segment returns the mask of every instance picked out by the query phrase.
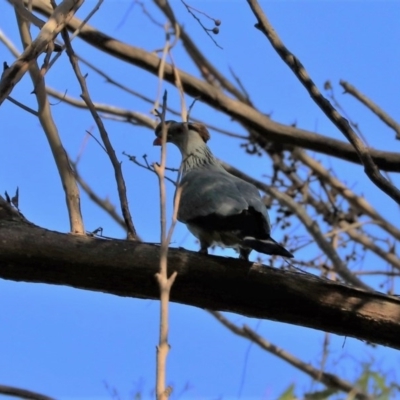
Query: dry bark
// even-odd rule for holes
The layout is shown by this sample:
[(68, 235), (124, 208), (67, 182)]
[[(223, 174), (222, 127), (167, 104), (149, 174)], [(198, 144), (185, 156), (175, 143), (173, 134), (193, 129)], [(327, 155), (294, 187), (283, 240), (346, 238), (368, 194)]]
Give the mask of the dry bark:
[[(400, 349), (400, 299), (375, 292), (370, 292), (305, 274), (280, 270), (236, 259), (205, 255), (181, 249), (170, 249), (168, 253), (169, 275), (176, 270), (178, 274), (171, 295), (171, 301), (203, 308), (238, 313), (246, 316), (274, 320), (330, 332)], [(8, 280), (71, 286), (77, 288), (136, 298), (157, 299), (160, 293), (155, 276), (159, 269), (159, 246), (123, 240), (107, 240), (85, 236), (77, 236), (50, 231), (21, 220), (14, 215), (2, 211), (0, 206), (0, 277)]]

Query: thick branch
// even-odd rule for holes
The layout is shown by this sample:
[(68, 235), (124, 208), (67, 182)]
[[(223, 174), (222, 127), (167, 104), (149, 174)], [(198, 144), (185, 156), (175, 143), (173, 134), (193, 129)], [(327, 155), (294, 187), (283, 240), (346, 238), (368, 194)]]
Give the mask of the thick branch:
[[(168, 264), (171, 273), (176, 270), (178, 274), (171, 297), (171, 301), (209, 309), (234, 312), (252, 317), (269, 319), (304, 326), (348, 336), (400, 349), (400, 300), (380, 293), (365, 291), (305, 274), (290, 272), (250, 263), (236, 259), (203, 255), (179, 249), (170, 249), (168, 253)], [(68, 235), (50, 231), (19, 221), (4, 219), (0, 221), (0, 277), (9, 280), (63, 285), (124, 296), (155, 299), (159, 297), (158, 285), (154, 277), (159, 268), (159, 246), (120, 240), (103, 240), (89, 237)]]
[[(178, 71), (185, 93), (193, 97), (199, 97), (201, 101), (227, 114), (232, 118), (252, 129), (265, 141), (274, 141), (289, 146), (298, 146), (356, 163), (360, 163), (360, 160), (352, 145), (345, 142), (307, 131), (275, 122), (254, 108), (242, 102), (233, 99), (211, 85), (183, 71)], [(79, 33), (79, 37), (93, 46), (111, 55), (136, 66), (156, 76), (158, 75), (160, 61), (159, 57), (142, 49), (121, 42), (105, 34), (86, 24)], [(370, 155), (378, 167), (383, 170), (400, 172), (400, 154), (370, 149)], [(176, 78), (172, 64), (165, 63), (164, 68), (164, 79), (174, 85)], [(52, 11), (43, 0), (33, 0), (32, 5), (35, 10), (47, 15)], [(81, 21), (74, 16), (69, 23), (68, 28), (74, 31), (81, 25)]]

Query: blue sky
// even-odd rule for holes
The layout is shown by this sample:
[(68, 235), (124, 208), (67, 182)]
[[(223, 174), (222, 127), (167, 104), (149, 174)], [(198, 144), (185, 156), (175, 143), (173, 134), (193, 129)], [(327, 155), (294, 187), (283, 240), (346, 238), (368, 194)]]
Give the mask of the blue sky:
[[(56, 286), (0, 281), (0, 384), (14, 385), (63, 399), (110, 399), (104, 383), (116, 388), (122, 399), (128, 399), (137, 391), (150, 398), (154, 386), (155, 348), (158, 338), (158, 301), (130, 299)], [(400, 67), (399, 28), (400, 3), (395, 1), (265, 1), (261, 3), (272, 24), (288, 48), (299, 57), (320, 89), (326, 80), (330, 80), (341, 103), (359, 125), (371, 146), (397, 152), (400, 144), (394, 141), (394, 133), (350, 96), (343, 96), (338, 83), (339, 79), (347, 80), (399, 120)], [(249, 343), (231, 334), (202, 309), (172, 304), (168, 382), (175, 385), (175, 398), (213, 399), (239, 398), (275, 399), (292, 382), (301, 390), (313, 390), (309, 379), (292, 367), (252, 346), (245, 364)], [(299, 127), (344, 140), (343, 136), (318, 109), (260, 32), (253, 28), (255, 19), (245, 1), (190, 1), (191, 5), (222, 21), (219, 35), (215, 37), (223, 51), (213, 44), (178, 0), (170, 2), (179, 19), (200, 47), (223, 72), (229, 74), (230, 66), (240, 78), (257, 107), (282, 124), (296, 122)], [(45, 137), (37, 120), (8, 101), (1, 105), (0, 190), (12, 193), (18, 185), (20, 192), (20, 207), (25, 216), (37, 225), (66, 233), (69, 228), (61, 185)], [(107, 120), (105, 124), (123, 166), (134, 223), (142, 239), (153, 243), (159, 240), (158, 184), (155, 176), (129, 163), (122, 154), (123, 150), (139, 157), (146, 153), (150, 162), (159, 160), (159, 149), (152, 146), (153, 133), (146, 129)], [(105, 154), (93, 140), (85, 144), (85, 130), (96, 130), (89, 113), (53, 101), (52, 110), (64, 144), (72, 160), (81, 153), (80, 172), (98, 194), (118, 204), (112, 168)], [(123, 24), (120, 23), (130, 8), (130, 2), (106, 0), (90, 22), (93, 26), (132, 45), (152, 50), (163, 46), (164, 34), (144, 17), (139, 7), (134, 7)], [(322, 332), (270, 321), (260, 321), (231, 314), (232, 321), (249, 324), (269, 340), (307, 362), (317, 364), (321, 358)], [(373, 349), (354, 339), (331, 336), (332, 357), (328, 365), (331, 370), (351, 380), (359, 373), (358, 362), (374, 359), (395, 380), (399, 357), (396, 351), (380, 347)], [(75, 50), (118, 80), (152, 98), (156, 96), (158, 81), (136, 68), (107, 57), (76, 39), (74, 43)], [(238, 142), (211, 131), (210, 147), (217, 156), (259, 179), (272, 174), (269, 161), (245, 155)], [(361, 193), (389, 219), (398, 214), (398, 208), (375, 190), (359, 166), (343, 163), (317, 155), (319, 159), (335, 167), (338, 175), (354, 189)], [(87, 82), (94, 101), (112, 104), (150, 115), (151, 106), (108, 85), (92, 71), (82, 67), (89, 74)], [(80, 90), (64, 54), (47, 76), (47, 85), (79, 98)], [(82, 193), (82, 208), (87, 231), (102, 226), (106, 236), (123, 237), (123, 232)], [(244, 135), (244, 130), (221, 114), (198, 102), (192, 115)], [(20, 43), (12, 9), (5, 0), (0, 1), (0, 28), (20, 49)], [(34, 108), (36, 104), (28, 74), (12, 92), (13, 97)], [(197, 250), (197, 245), (184, 226), (178, 224), (172, 245)], [(197, 71), (179, 46), (173, 52), (175, 62), (180, 68), (197, 75)], [(179, 166), (179, 156), (176, 148), (168, 148), (168, 165)], [(178, 95), (170, 85), (163, 85), (169, 92), (169, 105), (179, 108)], [(13, 56), (0, 43), (0, 59), (12, 64)], [(94, 5), (94, 1), (87, 1), (78, 14), (82, 19)], [(148, 2), (144, 2), (161, 23), (166, 19)], [(274, 237), (279, 240), (283, 233), (274, 228)], [(170, 204), (173, 188), (168, 185)], [(179, 396), (187, 384), (190, 388)]]

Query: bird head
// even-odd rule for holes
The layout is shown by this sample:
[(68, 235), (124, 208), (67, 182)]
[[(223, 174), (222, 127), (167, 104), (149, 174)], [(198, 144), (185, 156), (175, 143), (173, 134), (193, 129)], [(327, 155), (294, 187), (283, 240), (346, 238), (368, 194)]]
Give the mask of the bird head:
[[(197, 123), (185, 123), (168, 120), (170, 121), (165, 121), (164, 125), (167, 130), (167, 136), (166, 141), (174, 144), (182, 151), (185, 149), (189, 140), (194, 141), (201, 140), (204, 144), (210, 139), (210, 135), (207, 129), (203, 124)], [(161, 146), (162, 142), (162, 122), (155, 129), (156, 138), (153, 143), (153, 145)]]

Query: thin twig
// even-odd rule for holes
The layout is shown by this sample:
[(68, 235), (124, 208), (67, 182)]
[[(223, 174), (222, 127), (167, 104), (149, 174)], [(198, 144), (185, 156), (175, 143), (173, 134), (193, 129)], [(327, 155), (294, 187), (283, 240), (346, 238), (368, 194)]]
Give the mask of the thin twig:
[(16, 105), (22, 109), (28, 112), (37, 117), (39, 116), (38, 112), (25, 105), (18, 101), (14, 99), (10, 96), (8, 96), (7, 99), (8, 100), (12, 103)]
[(367, 215), (372, 219), (383, 229), (392, 235), (398, 240), (400, 240), (400, 230), (394, 225), (387, 220), (374, 208), (371, 205), (365, 198), (357, 195), (339, 180), (332, 175), (328, 170), (324, 168), (322, 164), (310, 156), (304, 150), (297, 148), (293, 150), (292, 155), (295, 159), (299, 160), (310, 168), (319, 178), (323, 180), (345, 198), (351, 206)]
[[(198, 17), (193, 13), (192, 9), (196, 11), (196, 12), (200, 12), (199, 11), (190, 6), (182, 0), (181, 1), (184, 5), (189, 13), (191, 14), (193, 18), (197, 20), (197, 21), (206, 33), (209, 36), (216, 46), (222, 50), (223, 50), (223, 47), (220, 46), (212, 36), (209, 31), (213, 31), (214, 33), (213, 29), (206, 28)], [(215, 20), (207, 15), (207, 17), (215, 21)], [(205, 13), (201, 12), (201, 14), (206, 15)], [(218, 33), (219, 30), (215, 31)]]
[(383, 176), (372, 158), (369, 150), (351, 127), (347, 120), (341, 115), (321, 93), (297, 57), (287, 49), (275, 31), (256, 0), (247, 0), (258, 22), (256, 26), (268, 39), (273, 47), (284, 61), (294, 73), (306, 89), (314, 101), (343, 134), (355, 149), (367, 175), (373, 183), (397, 203), (400, 204), (400, 190), (393, 185)]
[[(138, 92), (128, 87), (124, 84), (116, 80), (106, 73), (101, 69), (97, 66), (81, 56), (77, 54), (77, 56), (79, 60), (105, 79), (107, 83), (109, 83), (121, 89), (126, 92), (135, 96), (141, 99), (150, 104), (151, 104), (155, 103), (153, 99)], [(168, 111), (170, 111), (171, 112), (169, 108)], [(179, 113), (176, 114), (179, 115)]]
[(137, 234), (132, 219), (128, 204), (126, 187), (122, 172), (121, 165), (116, 156), (103, 123), (97, 112), (91, 99), (87, 88), (86, 81), (81, 72), (77, 59), (70, 43), (67, 31), (63, 29), (62, 34), (66, 46), (66, 50), (70, 61), (77, 78), (81, 87), (82, 92), (81, 97), (87, 105), (97, 126), (108, 155), (114, 169), (121, 209), (124, 219), (127, 231), (128, 239), (131, 240), (137, 240)]
[(349, 123), (355, 130), (360, 136), (364, 142), (368, 145), (367, 139), (359, 127), (358, 123), (354, 122), (346, 111), (341, 105), (338, 100), (335, 96), (334, 91), (334, 89), (331, 84), (330, 81), (326, 81), (324, 85), (324, 89), (328, 91), (329, 95), (328, 96), (332, 102), (332, 103), (336, 109), (340, 110), (343, 116), (347, 119)]
[(183, 118), (183, 122), (184, 121), (189, 123), (191, 118), (191, 112), (195, 104), (199, 99), (200, 98), (194, 98), (188, 109), (186, 116), (186, 118)]
[(169, 50), (170, 42), (170, 35), (167, 27), (165, 27), (165, 31), (166, 39), (163, 50), (160, 62), (159, 64), (157, 76), (158, 76), (158, 83), (156, 99), (152, 108), (154, 110), (158, 110), (159, 106), (159, 101), (161, 94), (162, 85), (164, 78), (164, 69), (166, 61), (166, 58)]
[(144, 2), (136, 0), (132, 3), (134, 4), (138, 4), (141, 7), (142, 11), (151, 22), (155, 25), (159, 27), (163, 28), (163, 24), (157, 21), (153, 16), (147, 9), (144, 3)]
[(321, 201), (317, 200), (302, 181), (298, 174), (293, 171), (281, 160), (276, 166), (279, 170), (285, 174), (295, 187), (302, 188), (304, 202), (311, 205), (318, 213), (322, 215), (324, 220), (332, 225), (338, 224), (339, 228), (335, 228), (323, 235), (327, 238), (340, 233), (346, 233), (349, 238), (355, 243), (359, 243), (365, 248), (370, 250), (387, 262), (397, 268), (400, 267), (400, 260), (393, 250), (389, 251), (385, 248), (379, 246), (377, 241), (358, 229), (368, 223), (377, 225), (396, 238), (396, 228), (380, 216), (363, 197), (357, 195), (336, 178), (317, 161), (311, 157), (303, 150), (299, 148), (295, 148), (291, 153), (292, 159), (300, 161), (310, 169), (311, 174), (317, 177), (320, 184), (329, 185), (330, 189), (326, 188), (328, 198), (332, 192), (342, 196), (349, 204), (350, 208), (354, 209), (356, 214), (365, 214), (370, 216), (374, 216), (372, 220), (361, 221), (357, 220), (353, 223), (348, 222), (345, 218), (339, 216), (345, 212), (335, 208), (333, 212), (329, 211), (329, 207)]
[(393, 118), (370, 99), (359, 91), (359, 90), (352, 85), (347, 82), (343, 80), (340, 80), (340, 84), (346, 92), (344, 93), (349, 93), (361, 102), (375, 114), (386, 124), (393, 129), (396, 133), (396, 139), (400, 140), (400, 124), (396, 122)]
[[(156, 172), (153, 165), (149, 165), (146, 161), (146, 164), (144, 164), (138, 161), (136, 156), (134, 156), (130, 155), (125, 152), (123, 152), (123, 155), (127, 156), (129, 160), (140, 167), (145, 169), (153, 173), (157, 173)], [(174, 180), (166, 176), (163, 178), (169, 181), (173, 184), (176, 185), (176, 180)], [(166, 170), (169, 170), (175, 172), (179, 172), (179, 169), (165, 167)]]
[(126, 228), (125, 222), (123, 218), (116, 212), (115, 207), (107, 198), (103, 199), (98, 196), (81, 176), (77, 169), (77, 164), (70, 160), (71, 164), (74, 168), (75, 176), (77, 181), (83, 190), (89, 197), (92, 201), (105, 211), (106, 211), (109, 216), (119, 225), (125, 230)]
[(251, 102), (250, 96), (248, 92), (242, 82), (238, 75), (237, 76), (232, 67), (229, 67), (229, 70), (231, 74), (241, 90), (246, 103), (247, 104), (249, 105), (253, 105), (252, 100)]
[[(126, 109), (121, 108), (106, 104), (98, 103), (93, 103), (97, 111), (117, 116), (121, 118), (125, 122), (136, 123), (137, 125), (144, 126), (154, 129), (155, 127), (155, 123), (153, 119), (144, 114)], [(76, 98), (71, 97), (50, 87), (47, 87), (46, 90), (49, 95), (62, 101), (69, 104), (79, 108), (87, 109), (88, 108), (87, 104), (83, 101)]]
[[(125, 109), (111, 105), (99, 103), (93, 103), (97, 111), (113, 115), (120, 117), (119, 122), (128, 122), (133, 123), (153, 129), (156, 127), (155, 121), (144, 114), (126, 109)], [(86, 103), (47, 86), (46, 90), (49, 95), (71, 105), (81, 108), (87, 108)], [(201, 123), (205, 125), (209, 129), (227, 136), (248, 141), (250, 136), (238, 134), (204, 122), (196, 118), (190, 117), (191, 121)], [(177, 116), (182, 115), (179, 112), (168, 108), (169, 112)], [(153, 100), (149, 99), (149, 103), (153, 103)], [(192, 104), (198, 99), (196, 97)]]
[[(199, 49), (195, 43), (186, 32), (181, 25), (179, 25), (172, 8), (169, 3), (163, 0), (154, 0), (154, 2), (169, 20), (173, 26), (180, 26), (180, 36), (183, 44), (188, 54), (195, 64), (206, 81), (215, 86), (219, 85), (232, 94), (241, 101), (246, 102), (246, 98), (242, 96), (241, 92), (209, 61)], [(217, 80), (218, 85), (215, 84)]]
[(180, 77), (178, 68), (176, 68), (172, 55), (172, 53), (169, 49), (168, 53), (174, 70), (175, 80), (175, 86), (177, 87), (179, 94), (180, 98), (181, 110), (181, 117), (183, 121), (186, 118), (188, 114), (185, 99), (185, 95)]

